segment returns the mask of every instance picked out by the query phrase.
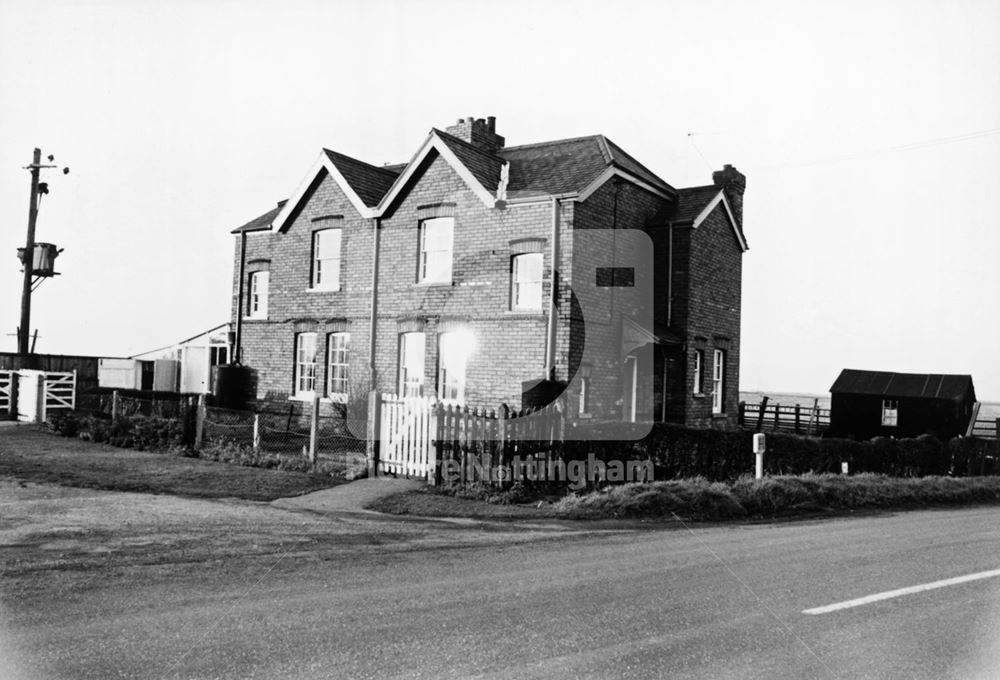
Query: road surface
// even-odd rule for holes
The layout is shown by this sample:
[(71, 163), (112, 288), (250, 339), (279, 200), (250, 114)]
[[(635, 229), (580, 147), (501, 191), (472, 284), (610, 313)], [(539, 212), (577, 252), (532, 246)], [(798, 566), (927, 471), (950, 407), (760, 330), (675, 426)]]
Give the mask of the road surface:
[(53, 678), (758, 678), (1000, 678), (1000, 577), (1000, 512), (998, 508), (924, 511), (788, 523), (722, 526), (571, 524), (531, 525), (429, 522), (345, 513), (322, 516), (256, 503), (194, 500), (8, 483), (0, 488), (0, 676), (38, 680)]

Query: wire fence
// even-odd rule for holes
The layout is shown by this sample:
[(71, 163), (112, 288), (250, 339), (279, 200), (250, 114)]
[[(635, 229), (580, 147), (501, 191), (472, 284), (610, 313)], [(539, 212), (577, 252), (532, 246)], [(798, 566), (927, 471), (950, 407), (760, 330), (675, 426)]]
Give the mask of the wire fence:
[[(290, 456), (308, 456), (310, 444), (310, 415), (309, 411), (297, 412), (293, 407), (286, 412), (272, 411), (242, 411), (211, 407), (205, 409), (202, 438), (204, 445), (236, 445), (253, 449), (259, 452)], [(356, 435), (345, 418), (337, 415), (320, 415), (318, 419), (315, 453), (317, 462), (331, 464), (335, 467), (362, 465), (366, 454), (366, 440)]]

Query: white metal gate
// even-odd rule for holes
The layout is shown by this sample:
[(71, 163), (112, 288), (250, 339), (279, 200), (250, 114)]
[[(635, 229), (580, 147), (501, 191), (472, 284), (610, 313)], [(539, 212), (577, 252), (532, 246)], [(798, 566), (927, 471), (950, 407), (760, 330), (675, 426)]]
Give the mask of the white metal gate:
[(383, 395), (381, 402), (379, 437), (379, 451), (377, 472), (425, 478), (433, 471), (434, 438), (436, 431), (434, 401), (422, 398), (403, 398), (393, 395)]

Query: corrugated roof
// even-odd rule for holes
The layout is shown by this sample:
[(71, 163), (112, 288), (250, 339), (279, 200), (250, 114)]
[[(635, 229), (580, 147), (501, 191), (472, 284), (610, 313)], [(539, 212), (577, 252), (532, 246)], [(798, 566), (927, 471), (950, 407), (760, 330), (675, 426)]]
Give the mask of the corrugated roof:
[(288, 200), (283, 200), (278, 202), (277, 206), (269, 211), (257, 217), (232, 231), (233, 234), (244, 232), (260, 231), (269, 229), (274, 219)]
[(323, 149), (325, 154), (341, 173), (346, 181), (368, 207), (374, 207), (387, 192), (399, 174), (388, 167), (378, 167), (327, 149)]
[(971, 375), (925, 374), (912, 374), (848, 369), (844, 369), (830, 389), (830, 393), (880, 395), (891, 397), (914, 397), (944, 399), (955, 399), (963, 397), (969, 390), (975, 399)]

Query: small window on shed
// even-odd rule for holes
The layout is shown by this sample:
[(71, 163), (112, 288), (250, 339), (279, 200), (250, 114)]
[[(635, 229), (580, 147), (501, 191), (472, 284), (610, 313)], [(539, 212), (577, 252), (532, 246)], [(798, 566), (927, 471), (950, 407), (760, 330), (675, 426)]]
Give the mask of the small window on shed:
[(894, 400), (883, 400), (882, 405), (882, 425), (886, 427), (896, 427), (898, 422), (898, 401)]

